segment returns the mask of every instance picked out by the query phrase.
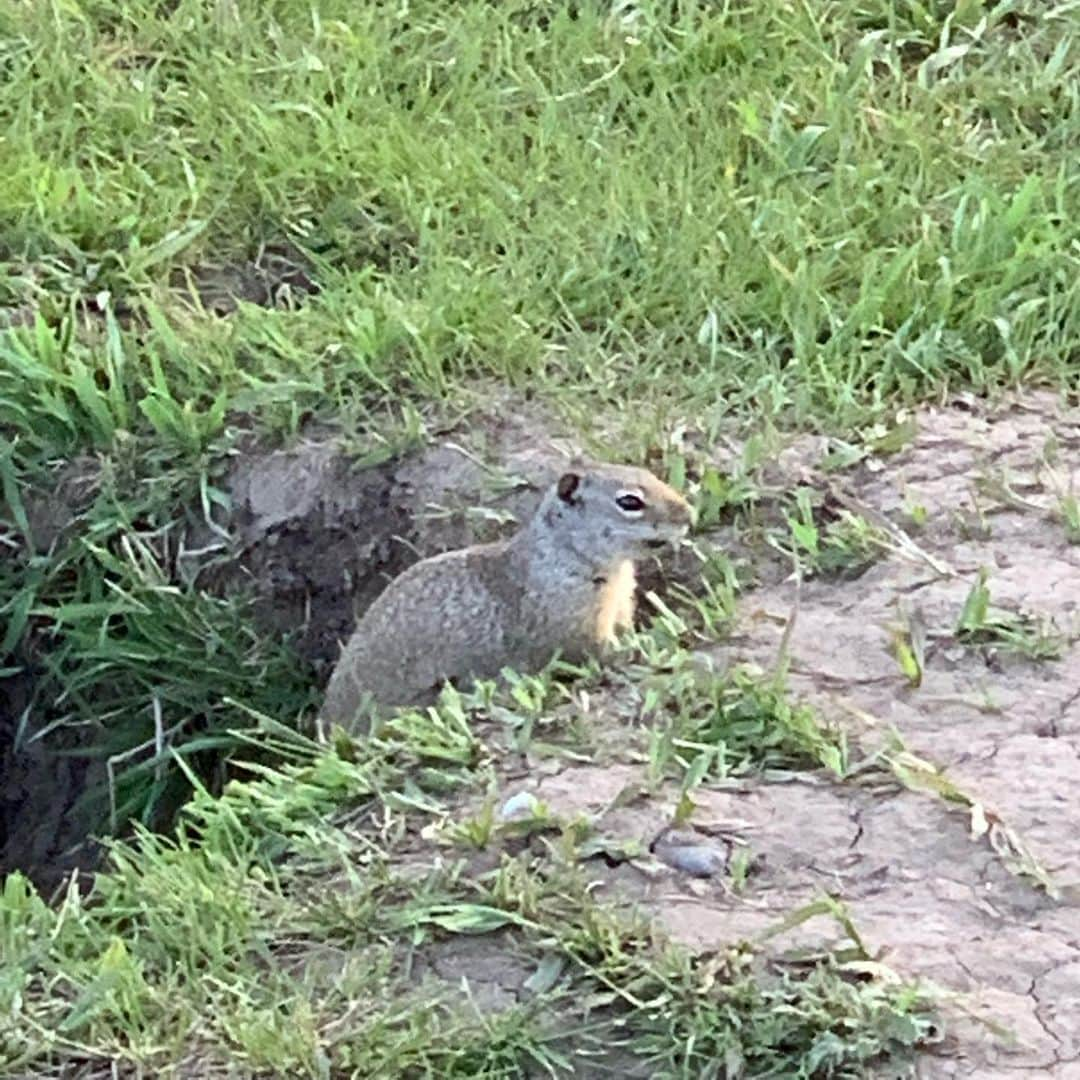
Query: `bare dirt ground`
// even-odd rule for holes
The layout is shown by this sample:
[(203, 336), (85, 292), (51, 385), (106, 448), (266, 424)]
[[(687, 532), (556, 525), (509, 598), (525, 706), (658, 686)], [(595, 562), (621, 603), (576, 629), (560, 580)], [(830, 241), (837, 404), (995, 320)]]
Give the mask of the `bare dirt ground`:
[[(1080, 471), (1080, 412), (1061, 410), (1050, 396), (1035, 395), (990, 414), (978, 406), (932, 409), (918, 416), (919, 433), (903, 453), (845, 474), (842, 487), (864, 507), (902, 523), (905, 504), (926, 508), (916, 547), (888, 554), (855, 580), (782, 580), (743, 593), (735, 636), (712, 656), (720, 665), (746, 661), (771, 668), (800, 593), (790, 646), (791, 691), (848, 728), (864, 750), (884, 744), (892, 727), (921, 761), (944, 770), (960, 801), (871, 777), (837, 784), (815, 778), (733, 784), (695, 793), (694, 831), (673, 840), (721, 852), (737, 843), (750, 845), (756, 870), (737, 894), (717, 875), (701, 880), (655, 862), (620, 868), (618, 885), (641, 897), (672, 938), (705, 953), (762, 932), (825, 891), (847, 903), (867, 947), (901, 974), (926, 978), (947, 992), (948, 1035), (937, 1053), (922, 1058), (919, 1077), (1080, 1077), (1080, 656), (1072, 637), (1080, 591), (1080, 548), (1071, 545), (1053, 511)], [(959, 646), (953, 629), (982, 567), (995, 605), (1053, 619), (1064, 640), (1060, 660), (1030, 660), (994, 646)], [(601, 814), (621, 790), (644, 779), (642, 763), (573, 767), (508, 788), (531, 791), (558, 815)], [(605, 836), (648, 843), (670, 822), (677, 792), (663, 798), (612, 811), (600, 820)], [(917, 609), (929, 642), (922, 683), (916, 690), (902, 674), (892, 648), (899, 601)], [(823, 946), (839, 938), (835, 924), (819, 917), (774, 940), (778, 948)], [(780, 462), (794, 481), (825, 482), (811, 469), (821, 448), (807, 439)]]

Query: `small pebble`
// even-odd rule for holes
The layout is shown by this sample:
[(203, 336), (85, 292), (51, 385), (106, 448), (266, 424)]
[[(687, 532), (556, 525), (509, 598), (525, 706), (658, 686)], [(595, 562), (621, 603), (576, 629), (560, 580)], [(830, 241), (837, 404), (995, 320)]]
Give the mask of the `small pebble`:
[(527, 791), (522, 791), (508, 798), (501, 807), (499, 815), (501, 820), (506, 821), (535, 815), (539, 805), (538, 801), (532, 793)]
[(696, 877), (710, 877), (725, 871), (727, 863), (727, 851), (714, 846), (704, 845), (657, 845), (655, 852), (656, 856), (673, 868)]

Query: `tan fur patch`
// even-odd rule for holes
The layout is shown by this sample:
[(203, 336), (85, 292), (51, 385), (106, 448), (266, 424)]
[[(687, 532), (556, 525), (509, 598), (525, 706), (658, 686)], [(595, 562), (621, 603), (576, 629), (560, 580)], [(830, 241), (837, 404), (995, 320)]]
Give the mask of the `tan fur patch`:
[(629, 628), (632, 624), (634, 609), (635, 573), (633, 563), (626, 559), (616, 570), (602, 588), (600, 592), (595, 628), (596, 640), (602, 644), (613, 643), (617, 632)]

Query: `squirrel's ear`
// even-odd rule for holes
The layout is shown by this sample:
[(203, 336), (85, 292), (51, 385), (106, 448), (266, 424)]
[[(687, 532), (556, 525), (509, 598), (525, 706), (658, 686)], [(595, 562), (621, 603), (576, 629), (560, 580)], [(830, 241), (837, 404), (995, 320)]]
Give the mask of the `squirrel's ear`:
[(574, 495), (580, 484), (581, 476), (577, 473), (569, 471), (560, 476), (556, 486), (556, 490), (558, 495), (561, 500), (568, 503), (572, 503)]

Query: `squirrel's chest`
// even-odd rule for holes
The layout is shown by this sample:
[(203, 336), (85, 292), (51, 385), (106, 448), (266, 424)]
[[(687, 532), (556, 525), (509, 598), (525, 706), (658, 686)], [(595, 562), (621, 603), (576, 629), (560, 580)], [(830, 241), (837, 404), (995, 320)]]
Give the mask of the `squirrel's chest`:
[(538, 645), (554, 647), (569, 655), (590, 651), (595, 647), (611, 642), (618, 631), (631, 625), (634, 611), (635, 577), (633, 562), (626, 560), (602, 578), (580, 579), (567, 583), (557, 597), (548, 596), (533, 609), (538, 624), (534, 626)]
[(592, 629), (596, 643), (605, 644), (613, 640), (617, 631), (629, 628), (632, 624), (634, 610), (636, 579), (633, 563), (627, 559), (603, 582), (597, 585), (594, 613), (586, 620), (587, 627)]

